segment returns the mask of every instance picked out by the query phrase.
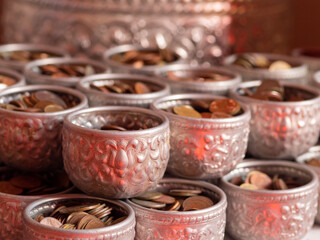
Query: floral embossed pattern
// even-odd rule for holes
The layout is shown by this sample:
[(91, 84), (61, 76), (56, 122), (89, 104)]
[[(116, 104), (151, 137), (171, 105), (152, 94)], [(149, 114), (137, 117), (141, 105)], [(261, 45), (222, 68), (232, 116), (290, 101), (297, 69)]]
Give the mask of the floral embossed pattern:
[[(106, 197), (115, 198), (121, 198), (133, 196), (155, 186), (162, 177), (165, 171), (169, 157), (169, 126), (158, 131), (148, 133), (148, 129), (136, 134), (130, 135), (115, 136), (111, 134), (107, 136), (102, 132), (93, 134), (85, 131), (76, 131), (69, 127), (64, 127), (63, 140), (63, 155), (65, 168), (70, 178), (78, 188), (89, 194)], [(127, 122), (135, 122), (137, 115), (133, 115), (123, 113), (112, 113), (108, 114), (94, 113), (77, 118), (80, 125), (85, 122), (87, 126), (104, 122), (108, 119), (108, 121)], [(138, 118), (143, 122), (149, 123), (149, 126), (156, 125), (156, 120), (143, 114)]]

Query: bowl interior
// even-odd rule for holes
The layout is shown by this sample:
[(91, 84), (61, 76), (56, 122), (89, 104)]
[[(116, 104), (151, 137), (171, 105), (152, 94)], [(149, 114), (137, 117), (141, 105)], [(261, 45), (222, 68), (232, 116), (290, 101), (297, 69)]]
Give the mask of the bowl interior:
[(235, 75), (229, 74), (225, 72), (221, 71), (216, 71), (205, 69), (181, 69), (173, 70), (173, 69), (162, 73), (163, 76), (172, 81), (192, 81), (189, 79), (198, 79), (198, 82), (204, 82), (206, 78), (207, 79), (211, 79), (213, 80), (209, 80), (214, 82), (223, 81), (227, 81), (235, 79)]
[(122, 127), (126, 129), (135, 130), (147, 129), (151, 128), (156, 127), (163, 123), (163, 119), (157, 116), (142, 112), (137, 112), (125, 110), (107, 110), (109, 111), (104, 111), (86, 112), (80, 113), (71, 117), (70, 121), (77, 126), (85, 128), (94, 129), (101, 129), (102, 126), (107, 125), (113, 125)]

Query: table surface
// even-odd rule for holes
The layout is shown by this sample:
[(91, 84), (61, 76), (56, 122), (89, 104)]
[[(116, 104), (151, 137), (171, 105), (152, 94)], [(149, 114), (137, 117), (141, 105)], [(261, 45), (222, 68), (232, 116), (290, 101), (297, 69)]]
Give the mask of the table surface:
[[(310, 232), (308, 233), (306, 237), (301, 240), (319, 240), (320, 238), (320, 225), (314, 225)], [(232, 237), (227, 236), (226, 235), (225, 240), (235, 240), (231, 238)]]

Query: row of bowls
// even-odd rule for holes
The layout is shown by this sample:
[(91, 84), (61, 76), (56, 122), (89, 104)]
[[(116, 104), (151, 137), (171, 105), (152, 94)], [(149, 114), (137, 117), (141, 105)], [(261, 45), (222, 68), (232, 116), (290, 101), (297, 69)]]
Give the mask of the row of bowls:
[[(200, 210), (184, 212), (169, 212), (145, 208), (136, 204), (129, 199), (124, 202), (119, 200), (108, 200), (94, 197), (74, 195), (65, 195), (29, 197), (22, 197), (0, 193), (1, 200), (4, 206), (0, 208), (3, 223), (0, 227), (0, 235), (6, 239), (20, 239), (31, 240), (54, 239), (58, 237), (62, 240), (73, 239), (102, 239), (127, 240), (134, 239), (138, 240), (179, 239), (183, 240), (198, 239), (223, 240), (226, 226), (226, 232), (236, 239), (245, 240), (249, 239), (278, 240), (294, 240), (303, 238), (312, 226), (317, 212), (318, 194), (318, 178), (314, 171), (300, 164), (281, 161), (248, 161), (240, 164), (232, 171), (220, 179), (219, 187), (205, 182), (168, 178), (162, 180), (153, 188), (158, 191), (167, 191), (171, 189), (195, 189), (200, 190), (215, 203), (212, 207)], [(39, 214), (47, 214), (57, 207), (74, 201), (85, 204), (103, 202), (114, 205), (122, 209), (128, 216), (125, 220), (112, 226), (93, 230), (70, 230), (55, 228), (43, 225), (33, 220)], [(302, 186), (293, 189), (272, 191), (268, 190), (256, 190), (244, 189), (229, 182), (236, 176), (244, 176), (252, 170), (257, 170), (272, 174), (279, 174), (298, 178)], [(23, 210), (28, 203), (29, 205)]]

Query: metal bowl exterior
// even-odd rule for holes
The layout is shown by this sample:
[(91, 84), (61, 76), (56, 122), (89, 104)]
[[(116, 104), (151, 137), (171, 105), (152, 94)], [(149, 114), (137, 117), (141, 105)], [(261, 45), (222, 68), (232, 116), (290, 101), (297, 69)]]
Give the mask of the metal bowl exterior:
[(284, 55), (275, 54), (261, 53), (265, 57), (270, 60), (282, 60), (287, 62), (294, 67), (290, 69), (286, 70), (272, 71), (272, 72), (267, 69), (249, 69), (236, 65), (232, 64), (238, 56), (237, 54), (231, 55), (224, 59), (224, 65), (230, 69), (238, 73), (242, 76), (243, 81), (259, 80), (268, 79), (274, 79), (286, 81), (291, 82), (289, 83), (306, 84), (308, 81), (308, 69), (306, 64), (304, 64), (299, 60), (293, 57), (288, 56)]
[(320, 130), (320, 97), (319, 93), (316, 89), (305, 86), (283, 82), (282, 85), (285, 86), (295, 87), (313, 93), (316, 97), (310, 100), (295, 102), (273, 102), (254, 99), (240, 95), (237, 91), (241, 88), (245, 88), (256, 87), (260, 85), (261, 81), (252, 81), (241, 84), (230, 91), (230, 96), (247, 104), (251, 111), (252, 115), (250, 123), (250, 131), (248, 148), (248, 152), (257, 158), (280, 159), (291, 159), (308, 150), (311, 146), (315, 145), (318, 139)]
[(8, 76), (9, 77), (13, 78), (16, 82), (15, 84), (4, 89), (12, 88), (13, 87), (24, 86), (25, 84), (25, 79), (23, 75), (22, 75), (18, 72), (14, 70), (12, 70), (5, 68), (0, 68), (0, 75)]
[[(240, 163), (232, 172), (222, 178), (220, 186), (226, 194), (228, 203), (227, 212), (227, 223), (226, 230), (233, 238), (241, 240), (295, 240), (302, 239), (312, 227), (317, 212), (318, 194), (318, 179), (315, 173), (308, 168), (304, 166), (294, 163), (282, 161), (270, 161), (266, 162), (258, 161)], [(308, 183), (300, 187), (287, 190), (260, 190), (260, 191), (244, 189), (229, 182), (233, 177), (246, 174), (252, 170), (265, 171), (275, 174), (288, 174), (289, 176), (300, 177), (308, 181)]]
[[(153, 76), (155, 73), (160, 67), (158, 66), (144, 66), (140, 68), (135, 68), (132, 66), (133, 65), (120, 63), (111, 59), (111, 55), (112, 56), (116, 54), (124, 53), (131, 50), (135, 50), (139, 51), (144, 50), (153, 50), (156, 48), (145, 48), (141, 46), (131, 45), (120, 45), (122, 46), (117, 46), (109, 49), (105, 52), (103, 57), (105, 62), (107, 66), (110, 66), (112, 74), (113, 73), (127, 73)], [(177, 54), (179, 58), (178, 60), (171, 63), (166, 64), (166, 65), (170, 65), (178, 63), (182, 63), (188, 61), (188, 53), (186, 49), (182, 47), (173, 45), (168, 47), (168, 49), (172, 51), (176, 54)]]
[(24, 69), (24, 74), (26, 78), (27, 83), (32, 84), (42, 84), (60, 86), (66, 87), (70, 87), (74, 88), (81, 78), (79, 77), (60, 78), (55, 78), (35, 72), (34, 69), (41, 66), (52, 64), (77, 64), (90, 65), (97, 69), (98, 69), (102, 72), (107, 72), (107, 67), (103, 64), (98, 61), (93, 60), (84, 58), (73, 58), (67, 57), (65, 58), (51, 58), (33, 61), (26, 65)]
[[(241, 82), (241, 77), (240, 75), (221, 67), (207, 67), (191, 66), (187, 64), (176, 64), (165, 67), (161, 68), (155, 73), (160, 77), (167, 82), (170, 86), (172, 93), (208, 93), (216, 95), (220, 95), (224, 96), (228, 94), (229, 90), (237, 85)], [(179, 71), (181, 70), (185, 70), (198, 72), (213, 73), (225, 75), (230, 76), (230, 80), (207, 82), (195, 82), (175, 81), (171, 80), (166, 77), (166, 73), (169, 71)]]
[[(23, 239), (26, 240), (69, 240), (73, 239), (78, 240), (133, 240), (135, 235), (135, 217), (133, 209), (129, 205), (124, 202), (91, 197), (84, 195), (63, 195), (59, 196), (46, 198), (35, 201), (27, 206), (23, 213)], [(67, 203), (69, 200), (83, 202), (90, 202), (94, 203), (99, 202), (104, 202), (116, 205), (128, 214), (127, 218), (121, 222), (112, 226), (97, 229), (85, 230), (71, 230), (49, 227), (41, 224), (32, 219), (38, 214), (51, 211), (59, 204)]]
[[(45, 195), (33, 196), (29, 196), (15, 195), (3, 193), (0, 192), (0, 239), (11, 240), (19, 240), (23, 239), (22, 234), (22, 226), (23, 228), (22, 219), (22, 212), (25, 207), (30, 203), (40, 198), (52, 196), (56, 194)], [(74, 189), (73, 187), (57, 194), (62, 194), (70, 192)], [(9, 169), (5, 167), (0, 167), (0, 174)]]
[[(313, 72), (318, 71), (320, 68), (320, 58), (307, 56), (302, 53), (307, 49), (301, 48), (297, 48), (292, 51), (292, 56), (296, 57), (297, 58), (301, 61), (305, 63), (309, 68), (310, 71)], [(318, 50), (319, 52), (319, 49), (315, 49)]]
[[(143, 75), (121, 74), (100, 74), (98, 75), (90, 76), (82, 79), (77, 85), (77, 89), (86, 94), (88, 100), (91, 107), (99, 106), (112, 105), (116, 105), (131, 106), (148, 108), (151, 103), (158, 98), (169, 95), (170, 91), (169, 84), (162, 82), (155, 78), (147, 77)], [(139, 81), (147, 83), (155, 84), (160, 87), (160, 90), (152, 93), (144, 94), (127, 94), (107, 93), (101, 92), (90, 88), (90, 83), (91, 83), (97, 80), (125, 80), (134, 82)]]
[[(295, 159), (296, 161), (297, 162), (303, 164), (313, 170), (317, 175), (320, 182), (320, 168), (306, 164), (305, 161), (315, 158), (319, 159), (320, 157), (320, 146), (314, 146), (309, 149), (309, 151), (299, 156)], [(318, 207), (317, 214), (315, 220), (319, 225), (320, 223), (320, 199), (318, 196)], [(318, 189), (319, 195), (320, 193), (320, 186), (319, 184)]]
[(56, 169), (62, 166), (61, 134), (64, 116), (71, 112), (82, 109), (87, 107), (87, 98), (80, 92), (75, 90), (57, 86), (39, 85), (31, 85), (12, 88), (5, 90), (0, 93), (0, 103), (10, 99), (12, 95), (22, 93), (26, 91), (41, 90), (49, 90), (72, 94), (80, 99), (80, 103), (74, 107), (63, 111), (52, 113), (28, 113), (7, 110), (0, 108), (0, 152), (1, 160), (7, 165), (21, 170), (38, 172)]
[[(65, 118), (63, 133), (63, 156), (65, 169), (70, 179), (79, 189), (88, 194), (102, 197), (115, 198), (125, 198), (137, 195), (155, 186), (163, 177), (169, 158), (169, 123), (168, 119), (160, 114), (147, 109), (121, 106), (112, 106), (108, 107), (101, 107), (91, 108), (73, 113), (69, 115)], [(154, 125), (159, 122), (158, 126), (142, 130), (122, 131), (105, 131), (90, 128), (98, 128), (110, 120), (115, 120), (119, 123), (133, 122), (135, 121), (148, 122)]]
[[(167, 170), (173, 175), (185, 178), (196, 179), (209, 179), (218, 178), (224, 175), (233, 169), (237, 164), (243, 160), (247, 147), (249, 128), (250, 112), (248, 108), (242, 104), (244, 113), (237, 117), (222, 119), (201, 119), (185, 117), (181, 116), (161, 110), (162, 113), (167, 116), (170, 122), (170, 158)], [(178, 94), (169, 96), (156, 100), (151, 106), (151, 108), (158, 111), (163, 108), (175, 106), (178, 104), (188, 104), (190, 99), (218, 99), (223, 97), (206, 94)]]
[(320, 71), (316, 71), (313, 75), (312, 80), (312, 84), (318, 88), (319, 90), (320, 88)]
[(215, 200), (215, 205), (209, 208), (201, 210), (184, 212), (172, 212), (149, 209), (138, 205), (129, 200), (126, 201), (131, 205), (135, 212), (136, 218), (136, 240), (173, 240), (177, 239), (182, 240), (189, 240), (193, 239), (198, 240), (202, 239), (219, 240), (223, 240), (224, 236), (226, 221), (226, 208), (227, 206), (226, 197), (223, 191), (219, 188), (211, 184), (204, 182), (170, 178), (161, 180), (156, 189), (158, 190), (181, 189), (200, 189), (210, 197)]
[[(24, 51), (41, 51), (53, 54), (62, 57), (68, 56), (68, 53), (63, 48), (55, 47), (52, 45), (48, 45), (33, 43), (15, 43), (13, 44), (8, 44), (0, 45), (0, 52)], [(11, 61), (0, 59), (0, 66), (5, 68), (9, 68), (17, 71), (22, 73), (25, 66), (28, 63), (16, 61)]]

